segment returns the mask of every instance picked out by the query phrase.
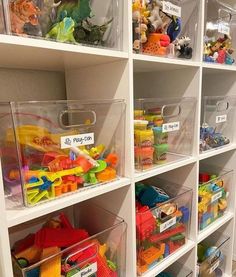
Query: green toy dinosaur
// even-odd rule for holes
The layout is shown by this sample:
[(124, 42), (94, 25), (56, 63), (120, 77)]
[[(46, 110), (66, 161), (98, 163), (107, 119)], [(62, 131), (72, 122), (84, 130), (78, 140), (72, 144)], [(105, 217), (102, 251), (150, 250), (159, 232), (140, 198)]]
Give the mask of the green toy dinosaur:
[(76, 43), (73, 33), (74, 33), (75, 24), (74, 20), (70, 17), (65, 17), (61, 22), (54, 24), (54, 25), (51, 30), (47, 33), (46, 38), (49, 38), (54, 39), (60, 42), (71, 42)]

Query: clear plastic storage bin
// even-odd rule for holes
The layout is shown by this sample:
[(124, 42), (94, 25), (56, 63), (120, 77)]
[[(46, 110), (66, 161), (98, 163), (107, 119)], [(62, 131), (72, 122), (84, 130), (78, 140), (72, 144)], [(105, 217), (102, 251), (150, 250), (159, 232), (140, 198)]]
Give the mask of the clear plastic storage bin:
[(141, 275), (154, 267), (161, 261), (177, 250), (185, 244), (188, 238), (189, 226), (190, 226), (191, 214), (192, 190), (157, 178), (153, 178), (136, 184), (136, 198), (137, 202), (136, 207), (136, 223), (137, 245), (137, 269), (138, 275)]
[(134, 120), (135, 150), (135, 166), (137, 170), (144, 170), (152, 168), (153, 166), (157, 166), (183, 159), (192, 155), (193, 148), (194, 132), (195, 112), (196, 102), (195, 98), (166, 99), (150, 98), (138, 99), (135, 102)]
[(22, 205), (22, 196), (25, 206), (32, 206), (73, 192), (86, 190), (90, 187), (112, 181), (123, 175), (124, 143), (124, 124), (125, 104), (123, 100), (83, 101), (45, 101), (0, 103), (0, 128), (1, 132), (0, 139), (2, 168), (5, 191), (9, 206)]
[(10, 230), (10, 238), (12, 249), (12, 254), (14, 277), (27, 277), (32, 276), (36, 277), (87, 276), (110, 277), (125, 277), (126, 252), (126, 224), (124, 220), (96, 206), (86, 204), (78, 205), (68, 208), (61, 213), (55, 213), (33, 221), (28, 224), (20, 225)]
[(202, 100), (202, 121), (200, 133), (200, 150), (201, 152), (222, 147), (231, 143), (233, 143), (234, 137), (234, 129), (232, 124), (235, 120), (236, 97), (232, 96), (205, 96)]
[(224, 215), (224, 214), (229, 208), (231, 200), (231, 195), (233, 187), (233, 170), (228, 170), (210, 167), (206, 165), (202, 165), (200, 171), (199, 177), (198, 198), (198, 226), (199, 232), (208, 226), (216, 220)]
[(132, 15), (133, 23), (133, 52), (138, 53), (174, 58), (192, 59), (195, 51), (197, 30), (198, 26), (199, 6), (199, 1), (195, 0), (188, 0), (184, 1), (176, 0), (165, 1), (153, 0), (149, 1), (137, 0), (133, 0), (132, 5), (133, 17)]
[(66, 0), (60, 1), (30, 0), (6, 0), (5, 9), (7, 13), (7, 22), (9, 32), (14, 35), (36, 37), (63, 42), (105, 47), (115, 49), (121, 49), (122, 43), (122, 0), (113, 0)]
[(236, 6), (231, 4), (234, 2), (232, 0), (230, 5), (229, 1), (221, 0), (207, 0), (205, 6), (206, 4), (205, 27), (204, 45), (203, 56), (203, 61), (211, 63), (223, 64), (232, 65), (235, 63), (235, 59), (236, 33), (236, 26), (235, 28), (236, 18), (235, 14), (236, 12)]
[(167, 269), (161, 273), (156, 276), (157, 277), (192, 277), (193, 275), (193, 274), (192, 270), (191, 270), (185, 266), (178, 262), (176, 262)]
[(3, 4), (2, 0), (0, 0), (0, 34), (6, 33), (5, 32), (5, 28), (4, 13)]
[(198, 245), (198, 277), (213, 277), (224, 276), (225, 268), (225, 259), (227, 256), (227, 251), (229, 250), (230, 244), (229, 246), (229, 241), (230, 237), (226, 236), (225, 236), (219, 232), (215, 232), (215, 233), (199, 244)]

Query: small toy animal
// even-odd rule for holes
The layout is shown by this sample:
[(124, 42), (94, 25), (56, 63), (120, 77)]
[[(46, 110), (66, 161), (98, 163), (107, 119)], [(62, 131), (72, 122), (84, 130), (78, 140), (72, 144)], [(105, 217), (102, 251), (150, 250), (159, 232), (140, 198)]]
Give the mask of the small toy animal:
[(55, 24), (51, 30), (47, 33), (46, 38), (51, 38), (61, 42), (71, 42), (76, 43), (73, 33), (74, 33), (75, 22), (74, 21), (71, 17), (66, 17), (60, 22)]
[(181, 58), (190, 59), (192, 58), (192, 49), (193, 48), (189, 47), (190, 41), (191, 41), (189, 37), (184, 36), (180, 38), (175, 40), (175, 45), (176, 53), (177, 57)]
[(10, 13), (11, 29), (12, 33), (18, 34), (20, 35), (25, 34), (24, 30), (24, 26), (27, 22), (34, 26), (37, 26), (39, 23), (38, 17), (40, 13), (40, 9), (36, 6), (32, 0), (15, 0), (17, 1), (10, 2), (9, 7)]

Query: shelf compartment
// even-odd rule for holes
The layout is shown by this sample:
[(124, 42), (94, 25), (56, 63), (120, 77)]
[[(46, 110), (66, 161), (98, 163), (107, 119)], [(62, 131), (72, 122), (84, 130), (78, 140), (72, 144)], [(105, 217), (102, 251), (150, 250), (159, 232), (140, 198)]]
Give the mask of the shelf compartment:
[(97, 1), (86, 1), (79, 4), (76, 0), (70, 1), (57, 2), (54, 6), (49, 5), (43, 2), (38, 2), (34, 0), (27, 4), (27, 9), (24, 2), (19, 2), (15, 0), (4, 1), (5, 11), (6, 25), (8, 33), (19, 36), (42, 38), (43, 39), (76, 44), (104, 47), (112, 49), (121, 49), (122, 43), (122, 23), (123, 17), (122, 8), (122, 1), (107, 0), (103, 2), (103, 6), (99, 5)]
[(3, 2), (4, 1), (0, 0), (0, 34), (6, 33), (5, 32), (5, 26), (4, 15)]
[(137, 246), (137, 267), (138, 275), (142, 275), (158, 266), (159, 262), (166, 259), (170, 255), (179, 250), (184, 246), (188, 238), (190, 219), (191, 221), (191, 212), (192, 190), (187, 188), (181, 187), (175, 184), (157, 178), (153, 178), (141, 183), (136, 183), (136, 197), (137, 201), (136, 214)]
[(204, 38), (203, 61), (215, 65), (228, 65), (232, 66), (235, 62), (235, 52), (234, 50), (236, 41), (235, 32), (235, 19), (236, 21), (235, 13), (236, 9), (232, 2), (213, 0), (205, 2), (206, 17), (205, 15)]
[(225, 257), (227, 256), (227, 252), (230, 246), (230, 237), (226, 236), (219, 232), (215, 232), (214, 235), (211, 236), (206, 239), (199, 244), (198, 245), (198, 269), (199, 277), (203, 277), (208, 276), (212, 277), (217, 276), (223, 276), (225, 269)]
[(134, 121), (135, 165), (136, 170), (146, 171), (156, 167), (171, 164), (185, 159), (191, 157), (193, 150), (193, 140), (194, 128), (193, 124), (195, 117), (196, 100), (193, 98), (167, 99), (147, 98), (145, 99), (139, 99), (135, 100)]
[(201, 129), (200, 130), (200, 152), (211, 151), (220, 148), (228, 146), (234, 142), (234, 131), (231, 124), (235, 119), (236, 98), (233, 96), (204, 96), (202, 102), (203, 109)]
[(157, 277), (166, 277), (164, 276), (173, 277), (192, 277), (193, 275), (193, 274), (192, 270), (182, 264), (178, 262), (176, 262), (164, 271), (156, 276)]
[(159, 2), (146, 4), (146, 3), (133, 0), (132, 10), (133, 38), (133, 50), (135, 53), (172, 58), (187, 59), (192, 59), (196, 53), (195, 49), (197, 42), (197, 29), (199, 13), (199, 2), (194, 0), (188, 0), (183, 3), (175, 0), (172, 0), (168, 2)]
[(0, 66), (6, 68), (34, 69), (39, 70), (61, 71), (63, 72), (67, 69), (76, 69), (89, 66), (92, 66), (109, 63), (125, 59), (128, 59), (128, 53), (124, 52), (98, 48), (82, 46), (42, 40), (0, 34)]
[[(107, 183), (123, 176), (124, 138), (124, 116), (125, 104), (123, 100), (108, 100), (106, 101), (74, 101), (22, 102), (6, 103), (1, 105), (2, 135), (1, 141), (3, 178), (6, 197), (11, 200), (17, 199), (16, 206), (22, 201), (26, 207), (30, 207), (72, 193), (91, 187), (91, 194), (93, 185)], [(108, 128), (110, 130), (109, 134), (103, 135)]]
[(198, 228), (200, 232), (223, 216), (229, 209), (232, 199), (231, 195), (233, 188), (233, 170), (220, 169), (220, 168), (209, 166), (205, 164), (201, 164), (200, 169), (199, 177), (198, 198)]
[[(33, 276), (52, 276), (56, 277), (67, 276), (71, 276), (75, 274), (82, 275), (88, 271), (99, 276), (112, 275), (121, 277), (125, 276), (125, 269), (126, 229), (126, 224), (124, 220), (101, 208), (92, 204), (85, 203), (71, 207), (32, 221), (28, 224), (20, 225), (16, 228), (10, 229), (10, 239), (12, 248), (13, 266), (15, 275), (25, 277), (31, 274), (36, 274)], [(54, 234), (54, 239), (48, 239)]]

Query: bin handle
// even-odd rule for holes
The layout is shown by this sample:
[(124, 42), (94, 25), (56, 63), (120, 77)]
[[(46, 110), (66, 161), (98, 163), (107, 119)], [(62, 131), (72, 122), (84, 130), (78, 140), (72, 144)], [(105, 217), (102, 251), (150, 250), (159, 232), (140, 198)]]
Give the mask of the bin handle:
[[(180, 105), (178, 104), (170, 104), (162, 106), (161, 110), (161, 114), (163, 118), (171, 118), (176, 117), (180, 115), (182, 110)], [(164, 115), (165, 109), (170, 107), (174, 107), (178, 108), (178, 112), (176, 114), (170, 115)]]
[[(69, 110), (64, 110), (60, 112), (59, 117), (59, 123), (60, 127), (64, 129), (68, 129), (82, 127), (87, 127), (94, 126), (96, 122), (96, 115), (95, 111), (92, 110), (84, 111), (76, 109), (67, 109)], [(92, 122), (91, 122), (88, 124), (84, 123), (80, 124), (72, 124), (65, 125), (63, 122), (63, 118), (66, 114), (70, 115), (71, 114), (84, 114), (82, 113), (91, 114), (92, 116)]]
[(219, 8), (218, 11), (218, 18), (219, 22), (221, 19), (225, 19), (226, 17), (225, 16), (221, 16), (221, 13), (224, 12), (225, 12), (229, 15), (229, 19), (228, 23), (230, 23), (232, 20), (232, 14), (228, 9), (224, 8)]
[[(230, 105), (231, 104), (227, 101), (221, 100), (223, 101), (217, 101), (216, 106), (216, 108), (217, 112), (221, 112), (226, 111), (229, 109)], [(224, 106), (223, 103), (224, 104), (226, 104), (225, 108)]]
[[(96, 251), (94, 255), (84, 259), (85, 260), (81, 260), (79, 264), (78, 262), (78, 265), (82, 263), (85, 263), (90, 261), (90, 259), (96, 256), (98, 252), (98, 245), (96, 243), (92, 243), (88, 245), (83, 248), (78, 250), (74, 252), (73, 253), (73, 254), (68, 255), (66, 259), (65, 260), (64, 264), (68, 264), (68, 259), (85, 250), (92, 246), (96, 246)], [(76, 268), (74, 267), (70, 269)]]

